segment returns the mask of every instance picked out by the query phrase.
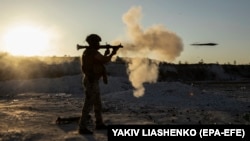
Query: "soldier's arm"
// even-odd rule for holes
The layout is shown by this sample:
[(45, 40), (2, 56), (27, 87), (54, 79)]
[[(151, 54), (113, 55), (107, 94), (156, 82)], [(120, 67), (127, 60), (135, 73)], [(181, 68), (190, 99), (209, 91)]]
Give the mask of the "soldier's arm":
[(116, 54), (117, 50), (118, 49), (114, 50), (113, 50), (111, 54), (106, 56), (104, 56), (100, 53), (97, 53), (95, 56), (96, 59), (103, 63), (106, 63), (112, 60), (110, 59)]
[(103, 56), (103, 55), (99, 53), (95, 55), (95, 58), (99, 61), (103, 63), (109, 63), (107, 62), (111, 61), (111, 59), (113, 55), (105, 56)]

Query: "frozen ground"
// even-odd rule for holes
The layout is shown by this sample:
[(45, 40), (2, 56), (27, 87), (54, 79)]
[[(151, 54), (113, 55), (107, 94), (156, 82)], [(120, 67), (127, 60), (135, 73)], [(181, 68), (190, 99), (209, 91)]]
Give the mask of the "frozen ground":
[[(223, 82), (198, 82), (192, 83), (170, 82), (160, 82), (153, 84), (145, 84), (146, 91), (143, 97), (139, 98), (133, 97), (133, 90), (127, 78), (113, 75), (109, 77), (109, 84), (105, 85), (101, 83), (101, 87), (104, 111), (103, 115), (104, 119), (107, 124), (245, 124), (250, 125), (250, 83), (234, 82), (229, 83)], [(63, 141), (61, 140), (70, 141), (80, 140), (83, 141), (103, 141), (107, 140), (106, 131), (95, 131), (95, 135), (82, 136), (77, 134), (77, 123), (58, 125), (54, 123), (58, 116), (80, 116), (83, 98), (83, 89), (81, 86), (81, 75), (76, 75), (72, 76), (68, 76), (52, 79), (45, 78), (28, 80), (13, 80), (0, 82), (0, 141), (24, 141), (28, 140), (37, 141)]]

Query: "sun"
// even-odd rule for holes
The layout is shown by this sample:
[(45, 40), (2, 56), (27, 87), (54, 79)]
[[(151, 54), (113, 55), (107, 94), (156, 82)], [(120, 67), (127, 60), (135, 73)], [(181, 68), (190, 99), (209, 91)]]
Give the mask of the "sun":
[(4, 46), (7, 52), (8, 52), (13, 55), (24, 56), (38, 56), (42, 55), (48, 50), (50, 46), (49, 45), (50, 38), (49, 33), (45, 30), (41, 28), (31, 25), (20, 25), (9, 28), (4, 35)]

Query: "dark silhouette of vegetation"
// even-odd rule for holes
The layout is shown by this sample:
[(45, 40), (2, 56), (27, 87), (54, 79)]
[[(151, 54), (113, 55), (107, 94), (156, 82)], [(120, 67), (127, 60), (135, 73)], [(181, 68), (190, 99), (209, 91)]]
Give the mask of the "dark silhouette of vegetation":
[[(0, 53), (0, 81), (4, 80), (21, 79), (47, 78), (53, 78), (60, 77), (68, 75), (76, 75), (81, 73), (81, 68), (79, 67), (81, 62), (79, 57), (71, 57), (67, 56), (59, 57), (19, 57), (11, 56), (6, 53)], [(236, 63), (230, 64), (220, 64), (216, 63), (212, 64), (207, 64), (202, 61), (203, 63), (192, 64), (184, 63), (179, 62), (178, 64), (166, 63), (160, 63), (159, 68), (159, 72), (158, 81), (201, 81), (210, 80), (208, 81), (217, 80), (215, 81), (221, 80), (226, 81), (237, 80), (241, 79), (248, 80), (250, 79), (250, 65), (236, 65)], [(120, 74), (126, 74), (126, 69), (127, 65), (125, 61), (121, 57), (117, 57), (113, 66), (112, 64), (107, 66), (107, 74), (116, 76)], [(119, 65), (118, 69), (115, 65)]]
[(0, 54), (0, 80), (22, 79), (26, 79), (48, 77), (48, 78), (59, 77), (67, 75), (71, 75), (78, 74), (80, 73), (80, 69), (79, 65), (80, 62), (78, 57), (19, 57), (11, 56), (7, 54)]
[(220, 81), (243, 80), (250, 79), (250, 65), (234, 65), (226, 64), (222, 65), (218, 64), (206, 64), (202, 63), (194, 64), (173, 64), (163, 63), (160, 65), (159, 72), (159, 81), (166, 81), (166, 80), (170, 81), (174, 81), (178, 80), (183, 81), (207, 81), (205, 80), (211, 81), (215, 80)]

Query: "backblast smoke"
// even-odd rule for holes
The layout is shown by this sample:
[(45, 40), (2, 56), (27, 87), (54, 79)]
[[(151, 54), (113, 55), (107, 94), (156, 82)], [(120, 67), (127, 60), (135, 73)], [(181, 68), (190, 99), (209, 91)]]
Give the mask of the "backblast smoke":
[(145, 83), (155, 83), (158, 78), (158, 68), (160, 62), (166, 62), (175, 60), (179, 56), (183, 49), (182, 40), (174, 33), (168, 30), (162, 25), (155, 25), (150, 27), (146, 29), (143, 29), (140, 23), (141, 15), (142, 17), (141, 11), (141, 7), (132, 7), (128, 12), (124, 14), (122, 18), (127, 28), (127, 32), (128, 40), (123, 42), (124, 48), (119, 50), (118, 55), (124, 57), (128, 64), (127, 71), (129, 75), (129, 79), (134, 87), (134, 97), (140, 97), (144, 95), (145, 89), (143, 85)]

